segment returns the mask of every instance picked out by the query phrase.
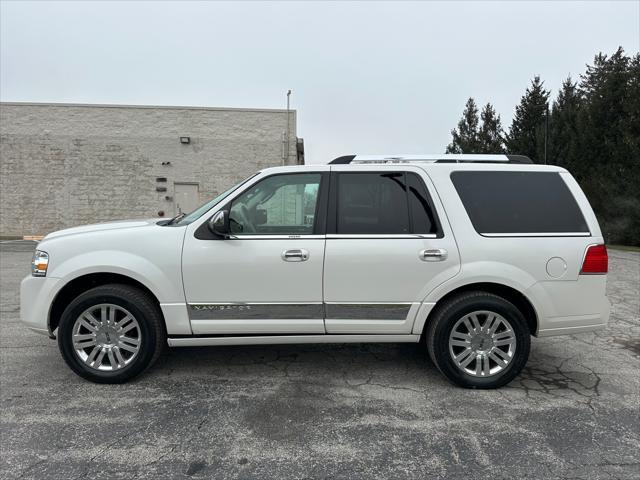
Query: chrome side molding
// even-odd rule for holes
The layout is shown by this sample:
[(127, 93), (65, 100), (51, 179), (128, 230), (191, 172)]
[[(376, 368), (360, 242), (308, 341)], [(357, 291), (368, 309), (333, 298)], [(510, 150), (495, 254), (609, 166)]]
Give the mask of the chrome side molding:
[(290, 319), (300, 320), (321, 319), (384, 320), (405, 320), (413, 304), (409, 302), (397, 303), (358, 303), (317, 302), (313, 303), (240, 303), (196, 304), (189, 304), (189, 316), (191, 321), (208, 320), (275, 319), (279, 320)]
[(367, 320), (405, 320), (413, 303), (393, 303), (389, 304), (377, 303), (335, 303), (327, 302), (325, 305), (325, 318), (328, 320), (334, 319)]
[(189, 316), (191, 320), (226, 320), (249, 319), (322, 319), (324, 315), (324, 308), (322, 302), (316, 303), (293, 304), (263, 303), (231, 303), (209, 304), (189, 304)]

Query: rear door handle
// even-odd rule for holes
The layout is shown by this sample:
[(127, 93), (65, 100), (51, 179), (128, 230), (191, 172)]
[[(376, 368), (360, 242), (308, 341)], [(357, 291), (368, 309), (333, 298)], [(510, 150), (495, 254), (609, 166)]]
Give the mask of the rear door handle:
[(420, 259), (424, 261), (429, 261), (433, 262), (438, 261), (442, 261), (447, 260), (448, 254), (447, 250), (443, 249), (425, 249), (427, 250), (422, 250), (419, 254)]
[(291, 262), (300, 262), (308, 260), (309, 256), (309, 252), (304, 249), (293, 249), (291, 250), (287, 250), (283, 251), (281, 256), (284, 261)]

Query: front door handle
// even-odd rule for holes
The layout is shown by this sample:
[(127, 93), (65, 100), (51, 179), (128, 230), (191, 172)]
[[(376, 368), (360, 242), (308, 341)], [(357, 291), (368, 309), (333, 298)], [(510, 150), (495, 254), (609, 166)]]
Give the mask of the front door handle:
[(308, 260), (309, 256), (309, 252), (304, 249), (293, 249), (291, 250), (287, 250), (283, 251), (281, 256), (284, 261), (291, 262), (300, 262)]
[(439, 261), (443, 261), (447, 259), (448, 255), (447, 250), (443, 249), (425, 249), (427, 250), (422, 250), (419, 254), (420, 259), (424, 261), (432, 261), (430, 262)]

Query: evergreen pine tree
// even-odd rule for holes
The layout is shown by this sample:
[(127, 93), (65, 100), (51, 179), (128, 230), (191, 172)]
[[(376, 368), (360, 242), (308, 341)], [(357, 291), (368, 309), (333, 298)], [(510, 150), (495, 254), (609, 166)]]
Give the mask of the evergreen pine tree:
[(544, 141), (546, 113), (548, 106), (549, 91), (545, 90), (544, 85), (539, 76), (536, 76), (527, 89), (516, 109), (515, 115), (506, 140), (507, 151), (512, 154), (526, 155), (535, 162), (542, 163), (544, 159)]
[(581, 95), (576, 84), (569, 76), (563, 83), (551, 111), (549, 139), (548, 163), (560, 165), (568, 169), (576, 176), (581, 175), (580, 150), (580, 131), (578, 127), (578, 121), (579, 111), (582, 104)]
[(631, 83), (630, 72), (630, 58), (625, 56), (622, 47), (618, 49), (610, 58), (600, 52), (594, 59), (594, 65), (587, 65), (587, 71), (581, 78), (580, 89), (586, 100), (585, 108), (581, 116), (583, 132), (585, 133), (585, 149), (592, 154), (594, 161), (607, 162), (608, 166), (617, 168), (616, 175), (623, 173), (621, 169), (626, 162), (623, 154), (628, 153), (623, 139), (625, 127), (627, 123), (627, 101), (631, 100), (629, 96)]
[(640, 152), (640, 53), (636, 53), (631, 59), (629, 66), (629, 89), (627, 102), (625, 103), (626, 113), (628, 120), (625, 131), (626, 137), (625, 141), (629, 144), (630, 148), (636, 153)]
[(638, 112), (633, 108), (638, 106), (638, 73), (637, 60), (626, 56), (621, 47), (610, 57), (601, 53), (595, 56), (593, 65), (588, 65), (586, 73), (581, 76), (580, 90), (586, 101), (579, 114), (581, 175), (579, 179), (600, 221), (602, 230), (608, 242), (615, 243), (638, 244), (640, 236), (640, 195), (637, 190), (640, 183), (640, 152), (638, 146)]
[(503, 133), (500, 116), (496, 114), (495, 110), (491, 104), (487, 103), (484, 107), (480, 116), (482, 123), (478, 135), (478, 150), (474, 153), (484, 153), (488, 154), (505, 153)]
[(462, 118), (458, 123), (457, 129), (451, 130), (452, 142), (446, 147), (446, 153), (476, 153), (478, 146), (478, 128), (479, 122), (477, 106), (473, 98), (469, 98), (466, 103)]

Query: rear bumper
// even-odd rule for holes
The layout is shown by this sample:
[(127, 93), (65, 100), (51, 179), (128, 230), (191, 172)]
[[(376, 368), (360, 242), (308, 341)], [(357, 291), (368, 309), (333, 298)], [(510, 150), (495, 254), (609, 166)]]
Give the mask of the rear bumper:
[(527, 292), (528, 297), (537, 299), (538, 327), (536, 335), (541, 337), (546, 336), (563, 335), (595, 331), (606, 327), (609, 319), (611, 306), (609, 301), (605, 294), (606, 286), (606, 275), (592, 275), (590, 276), (581, 276), (575, 281), (554, 281), (540, 282), (531, 287)]
[(538, 337), (543, 337), (563, 335), (567, 335), (590, 332), (605, 329), (608, 323), (603, 323), (601, 324), (583, 326), (571, 327), (555, 328), (543, 330), (539, 330), (537, 334)]
[(38, 333), (52, 335), (48, 323), (50, 307), (58, 290), (60, 280), (56, 278), (27, 276), (22, 280), (20, 288), (20, 320), (30, 329)]

